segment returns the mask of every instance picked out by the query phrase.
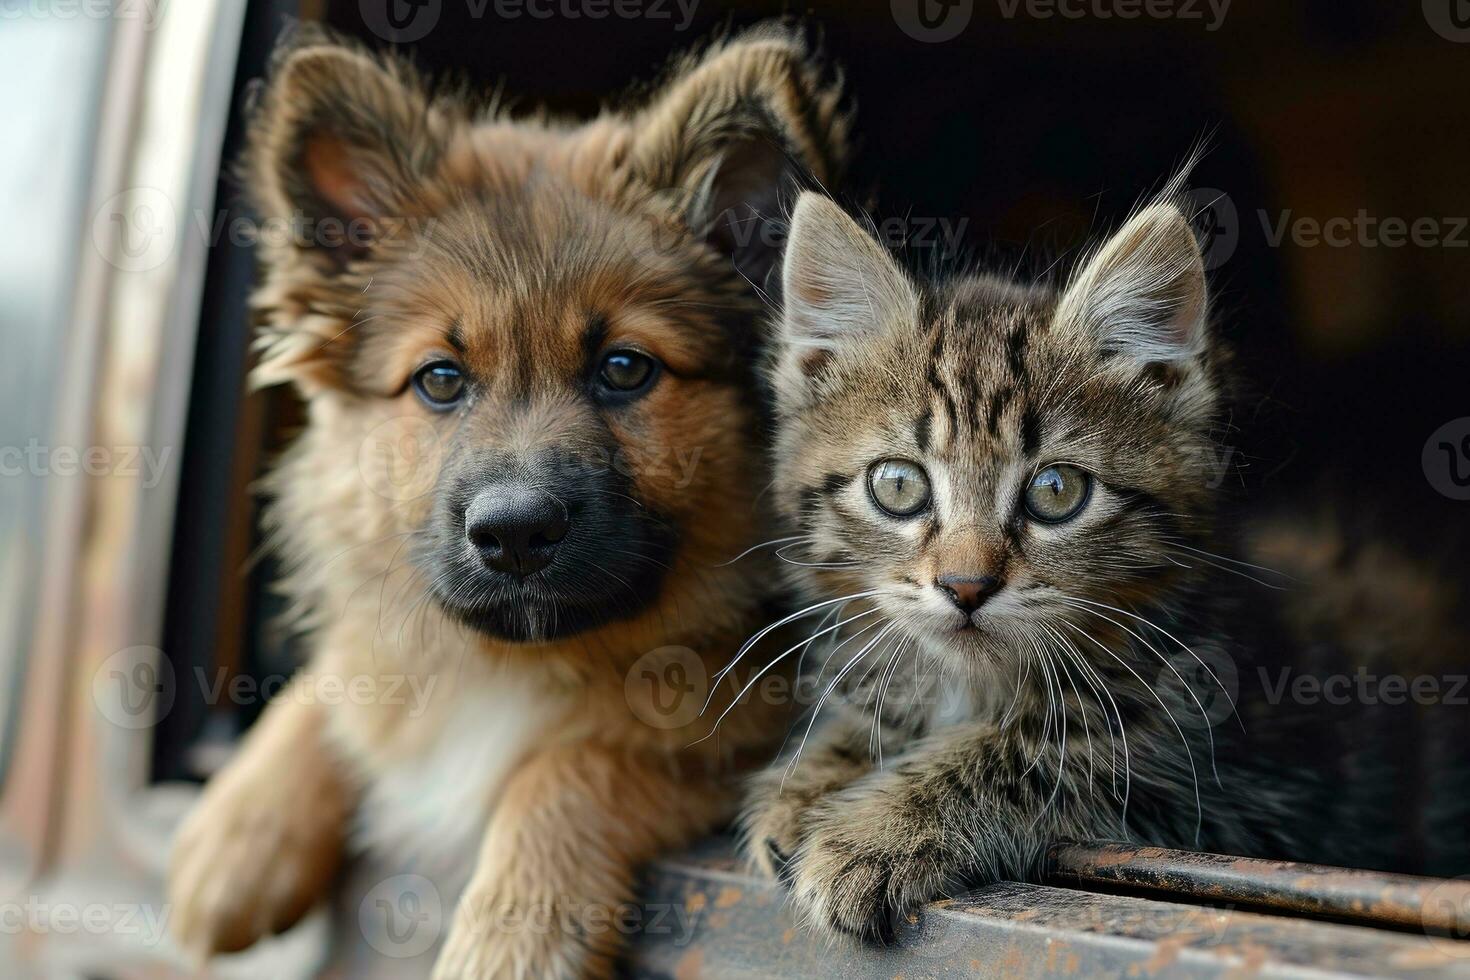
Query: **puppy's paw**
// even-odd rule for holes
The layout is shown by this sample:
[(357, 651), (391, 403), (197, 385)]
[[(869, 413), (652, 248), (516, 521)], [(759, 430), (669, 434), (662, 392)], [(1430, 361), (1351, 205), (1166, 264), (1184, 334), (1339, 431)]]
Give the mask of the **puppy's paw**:
[(173, 846), (167, 889), (172, 912), (170, 925), (180, 945), (197, 958), (244, 949), (262, 937), (283, 931), (297, 922), (326, 891), (340, 862), (342, 828), (338, 814), (330, 807), (313, 807), (313, 800), (284, 800), (268, 786), (252, 786), (249, 779), (230, 779), (241, 774), (225, 772), (221, 783), (211, 785), (181, 826)]
[(875, 802), (857, 803), (832, 800), (813, 816), (808, 834), (793, 859), (789, 874), (793, 899), (803, 917), (815, 925), (857, 937), (888, 943), (896, 936), (900, 919), (924, 903), (945, 895), (957, 873), (952, 850), (940, 833), (920, 822), (907, 822), (883, 811), (882, 797)]
[(493, 978), (545, 978), (549, 980), (578, 980), (608, 976), (610, 959), (593, 951), (586, 938), (574, 927), (569, 928), (576, 908), (569, 904), (512, 902), (493, 891), (479, 888), (473, 882), (456, 910), (449, 933), (435, 964), (431, 980), (487, 980)]

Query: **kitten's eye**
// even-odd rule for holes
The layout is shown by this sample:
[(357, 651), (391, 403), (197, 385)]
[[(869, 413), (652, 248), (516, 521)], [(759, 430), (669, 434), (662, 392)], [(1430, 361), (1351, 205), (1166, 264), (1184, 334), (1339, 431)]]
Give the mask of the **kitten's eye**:
[(894, 516), (905, 517), (917, 514), (928, 506), (930, 501), (930, 484), (926, 472), (918, 463), (901, 459), (890, 459), (878, 462), (870, 468), (868, 478), (869, 491), (873, 499), (882, 510)]
[(1058, 464), (1043, 469), (1033, 477), (1025, 495), (1025, 507), (1031, 517), (1044, 523), (1059, 523), (1074, 517), (1085, 506), (1090, 496), (1092, 479), (1090, 475), (1077, 467), (1066, 464)]
[(451, 361), (443, 360), (429, 363), (418, 370), (413, 376), (412, 383), (416, 391), (429, 407), (437, 411), (444, 411), (454, 406), (462, 398), (465, 387), (465, 379), (461, 368)]
[(599, 373), (599, 379), (605, 387), (618, 392), (632, 392), (648, 386), (657, 374), (658, 364), (652, 357), (634, 350), (617, 350), (609, 353), (604, 357)]

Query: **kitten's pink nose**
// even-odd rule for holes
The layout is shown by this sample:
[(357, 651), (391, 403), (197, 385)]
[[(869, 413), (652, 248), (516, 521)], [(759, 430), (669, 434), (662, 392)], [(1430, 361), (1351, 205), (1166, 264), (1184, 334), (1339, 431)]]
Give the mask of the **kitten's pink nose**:
[(968, 613), (974, 612), (992, 595), (999, 590), (1001, 583), (998, 577), (990, 575), (976, 576), (944, 575), (936, 579), (936, 585), (948, 594), (952, 602), (962, 611)]

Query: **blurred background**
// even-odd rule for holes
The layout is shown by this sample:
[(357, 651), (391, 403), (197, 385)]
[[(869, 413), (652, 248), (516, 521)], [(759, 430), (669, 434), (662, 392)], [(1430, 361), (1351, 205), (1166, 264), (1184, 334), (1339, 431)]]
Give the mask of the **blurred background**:
[[(1462, 564), (1470, 484), (1470, 99), (1470, 6), (1460, 0), (1280, 0), (1271, 4), (1199, 0), (847, 0), (808, 4), (673, 0), (0, 0), (0, 372), (0, 881), (31, 896), (155, 895), (172, 823), (296, 661), (288, 638), (272, 627), (271, 558), (261, 554), (251, 482), (301, 417), (289, 391), (248, 394), (252, 223), (229, 167), (240, 151), (242, 114), (278, 35), (295, 19), (319, 21), (374, 48), (398, 47), (428, 71), (503, 90), (515, 106), (584, 116), (660, 71), (672, 53), (768, 16), (800, 16), (846, 75), (860, 138), (840, 199), (908, 229), (904, 250), (917, 267), (947, 256), (1043, 275), (1112, 226), (1204, 144), (1192, 181), (1222, 332), (1236, 348), (1247, 389), (1232, 423), (1230, 485), (1261, 501), (1298, 500), (1330, 485), (1433, 559)], [(60, 943), (53, 931), (0, 929), (0, 956), (96, 977), (149, 969), (172, 956), (106, 930)], [(300, 970), (327, 940), (321, 923), (243, 970)], [(253, 683), (255, 694), (209, 696), (237, 677)]]

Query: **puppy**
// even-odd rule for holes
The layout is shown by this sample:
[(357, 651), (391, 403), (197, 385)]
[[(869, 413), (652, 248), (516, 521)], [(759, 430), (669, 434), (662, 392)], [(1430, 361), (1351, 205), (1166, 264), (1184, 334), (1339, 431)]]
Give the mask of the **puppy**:
[[(327, 890), (344, 856), (360, 844), (405, 858), (459, 899), (435, 968), (438, 978), (606, 976), (619, 949), (607, 912), (632, 899), (634, 868), (726, 821), (733, 801), (729, 775), (783, 729), (773, 707), (742, 705), (704, 742), (710, 721), (668, 700), (720, 667), (760, 620), (767, 576), (726, 561), (762, 539), (760, 407), (753, 378), (761, 286), (774, 260), (769, 219), (798, 174), (830, 182), (843, 161), (848, 125), (837, 87), (796, 34), (767, 25), (683, 60), (648, 98), (581, 123), (474, 107), (464, 96), (438, 96), (406, 65), (305, 33), (279, 53), (252, 120), (245, 171), (254, 206), (279, 235), (263, 235), (258, 385), (291, 384), (306, 402), (308, 423), (268, 478), (268, 529), (288, 571), (282, 583), (310, 636), (311, 663), (274, 701), (179, 831), (168, 884), (178, 938), (199, 955), (240, 949), (297, 921)], [(548, 921), (548, 929), (497, 928), (514, 920)], [(352, 696), (322, 698), (324, 678)]]

